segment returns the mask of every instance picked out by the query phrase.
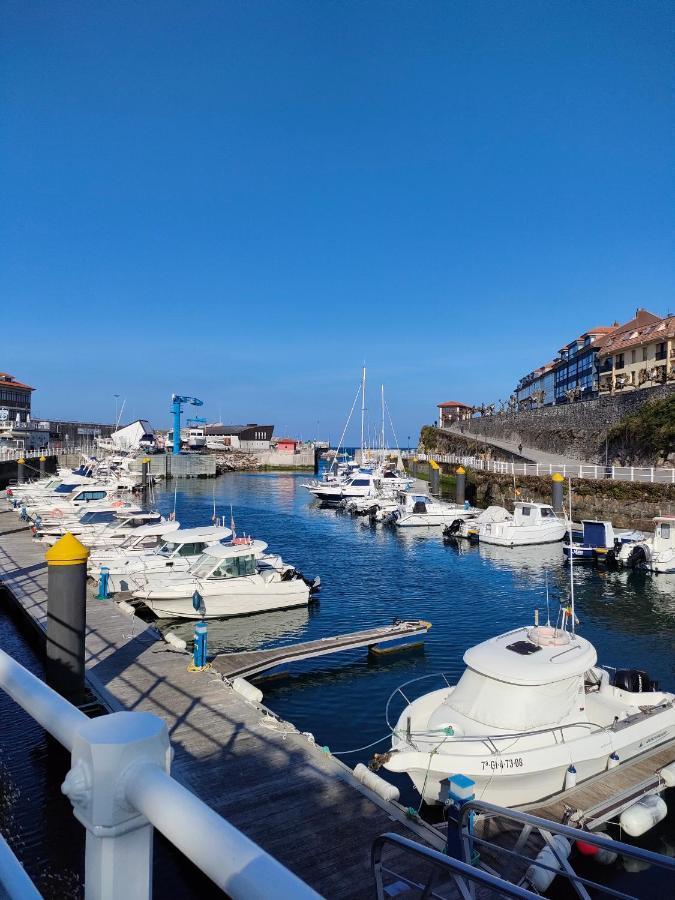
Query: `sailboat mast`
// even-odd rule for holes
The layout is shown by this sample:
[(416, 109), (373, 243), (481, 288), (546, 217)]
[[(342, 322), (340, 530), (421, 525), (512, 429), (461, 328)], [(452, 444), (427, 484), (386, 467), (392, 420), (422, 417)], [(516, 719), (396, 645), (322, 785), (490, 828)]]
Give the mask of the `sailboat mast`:
[(570, 588), (571, 610), (571, 633), (575, 634), (575, 607), (574, 584), (574, 566), (573, 562), (574, 556), (574, 551), (572, 529), (572, 498), (571, 477), (568, 482), (569, 488), (569, 542), (570, 552), (569, 556), (570, 564)]
[(361, 464), (364, 465), (365, 439), (365, 400), (366, 378), (366, 368), (364, 364), (362, 371), (361, 401)]
[(385, 456), (385, 411), (384, 390), (384, 386), (382, 383), (381, 388), (381, 438), (382, 460), (382, 464), (384, 464)]

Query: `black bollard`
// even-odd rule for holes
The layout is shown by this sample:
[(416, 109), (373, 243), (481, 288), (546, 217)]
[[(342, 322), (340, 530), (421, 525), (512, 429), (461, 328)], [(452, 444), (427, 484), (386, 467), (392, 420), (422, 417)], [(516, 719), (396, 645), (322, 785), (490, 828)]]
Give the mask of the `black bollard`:
[(46, 669), (47, 683), (61, 695), (76, 703), (84, 697), (84, 660), (86, 617), (86, 573), (89, 551), (71, 533), (67, 533), (44, 554), (48, 565), (47, 633), (46, 648)]
[(564, 491), (564, 476), (560, 473), (554, 473), (552, 476), (552, 506), (555, 512), (562, 512), (564, 507), (563, 505)]
[(17, 461), (17, 484), (22, 484), (24, 481), (25, 473), (24, 475), (25, 459), (21, 456)]
[(39, 475), (40, 479), (45, 478), (46, 472), (46, 458), (42, 454), (39, 459)]
[(429, 490), (431, 494), (438, 495), (440, 494), (440, 466), (433, 460), (429, 460)]
[(146, 457), (142, 460), (141, 477), (141, 483), (143, 506), (147, 505), (148, 495), (149, 479), (150, 457)]
[(461, 506), (465, 503), (465, 499), (466, 476), (464, 467), (460, 466), (456, 470), (456, 503)]

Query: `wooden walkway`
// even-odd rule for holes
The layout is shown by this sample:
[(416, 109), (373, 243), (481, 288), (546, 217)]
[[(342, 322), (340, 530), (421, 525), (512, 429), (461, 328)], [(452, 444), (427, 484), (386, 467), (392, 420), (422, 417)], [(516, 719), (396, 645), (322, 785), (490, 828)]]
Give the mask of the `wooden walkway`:
[[(91, 589), (87, 607), (86, 666), (89, 686), (111, 710), (141, 710), (151, 712), (166, 720), (175, 754), (172, 774), (218, 812), (327, 898), (369, 898), (375, 896), (370, 867), (370, 843), (381, 833), (392, 830), (440, 849), (443, 841), (430, 825), (407, 819), (403, 807), (383, 801), (356, 781), (349, 768), (288, 724), (268, 716), (265, 708), (248, 702), (232, 690), (217, 672), (189, 673), (187, 655), (169, 650), (154, 628), (122, 612), (113, 601), (96, 601)], [(47, 570), (43, 546), (33, 543), (29, 530), (15, 531), (19, 526), (15, 513), (2, 511), (0, 520), (0, 581), (39, 630), (45, 632)], [(424, 883), (426, 869), (414, 860), (392, 854), (391, 859), (396, 869)]]
[(218, 655), (213, 661), (213, 666), (220, 674), (229, 679), (237, 677), (248, 677), (274, 667), (304, 659), (313, 658), (341, 651), (366, 647), (374, 647), (379, 643), (425, 635), (431, 626), (429, 622), (421, 621), (404, 621), (394, 624), (312, 641), (262, 650), (230, 653)]

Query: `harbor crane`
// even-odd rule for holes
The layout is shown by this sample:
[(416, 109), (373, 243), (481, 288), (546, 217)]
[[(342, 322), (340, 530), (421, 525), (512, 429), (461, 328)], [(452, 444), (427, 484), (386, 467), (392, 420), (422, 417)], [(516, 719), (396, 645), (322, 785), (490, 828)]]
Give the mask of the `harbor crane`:
[(180, 450), (181, 418), (182, 408), (184, 404), (190, 404), (194, 406), (203, 406), (203, 401), (193, 397), (172, 394), (172, 401), (171, 412), (173, 416), (173, 440), (172, 455), (180, 455)]

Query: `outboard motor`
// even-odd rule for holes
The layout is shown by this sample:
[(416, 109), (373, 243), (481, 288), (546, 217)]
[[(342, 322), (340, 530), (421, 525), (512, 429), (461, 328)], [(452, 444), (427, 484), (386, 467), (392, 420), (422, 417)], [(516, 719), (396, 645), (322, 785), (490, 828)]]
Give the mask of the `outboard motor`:
[(654, 681), (643, 670), (628, 669), (630, 670), (617, 670), (615, 673), (613, 683), (616, 688), (632, 693), (637, 693), (652, 692), (658, 690), (658, 682)]
[(641, 545), (638, 544), (631, 550), (626, 563), (629, 568), (636, 569), (643, 569), (647, 567), (647, 556), (645, 548)]

